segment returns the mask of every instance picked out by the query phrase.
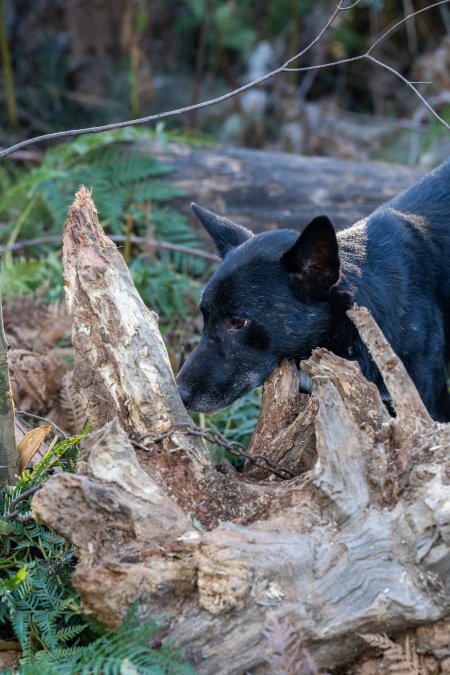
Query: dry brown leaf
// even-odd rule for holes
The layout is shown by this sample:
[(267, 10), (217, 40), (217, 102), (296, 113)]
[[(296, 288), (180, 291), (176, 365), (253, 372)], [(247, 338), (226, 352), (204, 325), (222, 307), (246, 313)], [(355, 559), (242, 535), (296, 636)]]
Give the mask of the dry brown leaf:
[(26, 468), (28, 464), (41, 447), (47, 435), (52, 429), (51, 425), (42, 425), (44, 426), (37, 427), (29, 431), (21, 440), (17, 448), (20, 455), (20, 473)]
[(4, 322), (7, 339), (11, 347), (15, 349), (24, 349), (40, 353), (45, 353), (52, 348), (63, 338), (69, 344), (71, 335), (71, 320), (68, 314), (64, 303), (60, 301), (50, 303), (44, 302), (43, 295), (46, 289), (44, 288), (42, 292), (31, 295), (25, 295), (18, 298), (8, 300), (4, 306)]

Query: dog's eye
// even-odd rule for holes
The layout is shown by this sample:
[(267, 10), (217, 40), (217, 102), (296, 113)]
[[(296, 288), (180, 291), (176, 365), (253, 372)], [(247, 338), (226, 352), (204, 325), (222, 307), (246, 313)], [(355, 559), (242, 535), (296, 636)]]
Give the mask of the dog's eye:
[(251, 320), (237, 317), (229, 317), (227, 320), (227, 329), (230, 330), (238, 330), (242, 329), (247, 326), (250, 322), (250, 321)]

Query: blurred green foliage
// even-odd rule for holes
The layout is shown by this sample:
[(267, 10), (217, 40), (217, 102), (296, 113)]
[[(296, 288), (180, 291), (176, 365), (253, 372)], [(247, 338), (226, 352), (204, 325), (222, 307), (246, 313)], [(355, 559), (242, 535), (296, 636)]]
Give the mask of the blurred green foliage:
[[(3, 189), (0, 212), (4, 225), (0, 233), (0, 243), (8, 244), (42, 235), (60, 235), (67, 210), (80, 183), (93, 187), (93, 196), (101, 224), (113, 234), (131, 234), (196, 247), (199, 243), (196, 233), (190, 227), (185, 217), (168, 205), (170, 199), (181, 194), (170, 185), (170, 166), (155, 159), (146, 152), (141, 152), (139, 144), (154, 135), (145, 130), (131, 128), (98, 135), (87, 135), (47, 151), (41, 164), (31, 171), (19, 170), (11, 161), (0, 168), (0, 182)], [(201, 288), (212, 268), (204, 260), (185, 253), (153, 249), (131, 248), (128, 264), (134, 281), (145, 303), (160, 315), (160, 326), (175, 369), (181, 363), (185, 351), (191, 349), (198, 338), (198, 330), (193, 324)], [(45, 288), (44, 297), (50, 300), (63, 297), (63, 270), (59, 244), (36, 244), (19, 255), (6, 254), (0, 268), (0, 286), (5, 297), (29, 293)], [(259, 412), (260, 394), (259, 390), (249, 394), (222, 411), (201, 421), (218, 430), (231, 440), (247, 443)]]
[[(8, 35), (14, 73), (18, 113), (23, 135), (125, 119), (128, 115), (148, 114), (190, 103), (198, 76), (210, 94), (239, 83), (246, 71), (249, 56), (260, 40), (269, 40), (275, 48), (277, 64), (301, 50), (316, 37), (337, 4), (328, 0), (206, 0), (117, 0), (112, 7), (100, 2), (94, 6), (87, 0), (79, 0), (76, 7), (53, 0), (21, 0), (21, 3), (5, 2)], [(321, 58), (324, 62), (363, 53), (381, 32), (406, 16), (409, 4), (391, 0), (361, 0), (356, 7), (342, 15), (322, 43)], [(410, 34), (405, 26), (391, 35), (386, 43), (377, 48), (377, 54), (399, 68), (408, 77), (419, 55), (434, 48), (449, 28), (449, 16), (447, 7), (435, 7), (410, 19)], [(310, 100), (332, 95), (343, 110), (377, 112), (377, 100), (373, 93), (374, 67), (357, 63), (318, 73), (307, 95)], [(6, 144), (6, 135), (18, 132), (8, 125), (6, 109), (0, 108), (0, 143)], [(170, 121), (171, 127), (190, 127), (188, 118), (181, 116)], [(303, 57), (302, 64), (307, 65), (315, 61), (317, 54), (312, 50)], [(425, 0), (417, 0), (413, 10), (422, 10), (430, 4)], [(401, 100), (397, 97), (393, 114), (402, 113)], [(228, 114), (226, 107), (213, 112), (219, 117)], [(302, 85), (302, 75), (292, 82)], [(90, 25), (97, 26), (95, 37)], [(418, 39), (409, 39), (414, 32)]]
[[(194, 247), (198, 245), (198, 239), (184, 216), (167, 205), (169, 200), (181, 194), (166, 178), (171, 169), (168, 165), (139, 150), (139, 142), (144, 142), (151, 134), (144, 130), (131, 128), (103, 134), (83, 136), (70, 143), (62, 144), (48, 151), (40, 165), (30, 171), (20, 170), (10, 161), (0, 167), (0, 217), (3, 223), (0, 233), (0, 244), (12, 245), (20, 239), (31, 239), (51, 235), (60, 236), (67, 211), (81, 183), (93, 188), (93, 196), (101, 223), (107, 232), (126, 236), (136, 235)], [(132, 249), (134, 254), (129, 262), (132, 275), (145, 301), (166, 319), (166, 325), (185, 315), (195, 306), (200, 288), (200, 280), (206, 269), (204, 260), (178, 252), (155, 250)], [(63, 284), (61, 259), (55, 245), (49, 254), (49, 245), (37, 244), (30, 249), (35, 257), (13, 257), (7, 253), (0, 272), (0, 278), (3, 291), (7, 296), (35, 290), (45, 282), (48, 287), (47, 296), (52, 297), (62, 296)]]

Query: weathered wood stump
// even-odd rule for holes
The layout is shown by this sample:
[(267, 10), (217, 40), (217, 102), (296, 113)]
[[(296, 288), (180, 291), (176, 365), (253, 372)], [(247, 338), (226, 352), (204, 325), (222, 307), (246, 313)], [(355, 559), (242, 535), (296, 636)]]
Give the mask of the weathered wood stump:
[[(102, 234), (88, 190), (81, 188), (69, 213), (65, 231), (65, 267), (68, 304), (73, 317), (76, 384), (96, 431), (84, 442), (77, 475), (52, 475), (33, 499), (33, 515), (77, 546), (79, 559), (73, 578), (85, 608), (108, 626), (117, 626), (133, 602), (142, 617), (165, 611), (171, 621), (165, 635), (179, 645), (200, 673), (242, 674), (254, 669), (269, 673), (270, 647), (262, 631), (276, 618), (287, 618), (319, 667), (328, 668), (352, 662), (368, 648), (360, 633), (403, 633), (450, 616), (450, 425), (432, 423), (406, 372), (366, 310), (356, 308), (350, 313), (384, 377), (397, 412), (397, 418), (388, 417), (375, 387), (364, 379), (357, 364), (345, 361), (322, 349), (301, 365), (315, 383), (311, 398), (296, 397), (278, 427), (269, 405), (281, 411), (295, 388), (295, 374), (288, 365), (270, 379), (256, 436), (259, 451), (303, 474), (289, 480), (259, 480), (241, 475), (230, 467), (224, 474), (216, 471), (200, 439), (178, 425), (189, 421), (180, 401), (154, 315), (141, 302), (117, 248)], [(131, 443), (137, 435), (144, 438), (148, 451)]]

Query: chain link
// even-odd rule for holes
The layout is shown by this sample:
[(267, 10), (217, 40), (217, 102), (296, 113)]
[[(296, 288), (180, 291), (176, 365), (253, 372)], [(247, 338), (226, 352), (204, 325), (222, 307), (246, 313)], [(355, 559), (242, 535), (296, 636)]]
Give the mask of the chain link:
[(144, 443), (160, 443), (165, 439), (169, 438), (175, 433), (182, 433), (202, 438), (210, 443), (219, 445), (223, 447), (231, 454), (237, 457), (243, 457), (251, 462), (260, 468), (267, 470), (283, 480), (287, 480), (296, 476), (294, 472), (284, 467), (278, 465), (274, 465), (271, 461), (262, 455), (258, 454), (254, 455), (247, 452), (245, 446), (241, 443), (236, 441), (228, 440), (218, 431), (212, 428), (203, 428), (193, 424), (184, 422), (173, 424), (165, 431), (158, 435), (154, 434), (148, 434), (138, 438), (133, 442), (136, 446), (146, 451), (151, 449)]

